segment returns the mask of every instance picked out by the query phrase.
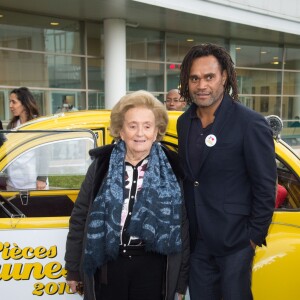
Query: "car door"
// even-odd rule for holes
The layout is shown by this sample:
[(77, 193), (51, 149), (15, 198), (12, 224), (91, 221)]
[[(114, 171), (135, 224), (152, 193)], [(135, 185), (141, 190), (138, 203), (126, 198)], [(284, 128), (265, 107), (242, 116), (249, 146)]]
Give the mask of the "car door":
[(300, 299), (299, 284), (298, 276), (300, 267), (300, 261), (299, 257), (300, 253), (300, 182), (299, 178), (300, 174), (300, 160), (290, 147), (280, 141), (275, 141), (278, 178), (278, 182), (286, 191), (284, 195), (285, 197), (279, 207), (274, 209), (274, 213), (267, 238), (267, 246), (257, 247), (253, 267), (253, 289), (254, 299), (259, 300), (264, 300), (268, 299), (277, 300), (287, 299), (292, 300), (296, 300)]
[[(25, 300), (40, 299), (82, 299), (78, 295), (71, 292), (65, 281), (64, 257), (66, 237), (68, 232), (68, 223), (70, 215), (81, 185), (91, 161), (88, 151), (96, 146), (96, 137), (94, 133), (88, 130), (62, 130), (60, 131), (33, 131), (11, 132), (4, 133), (4, 141), (0, 149), (0, 172), (1, 178), (0, 207), (0, 281), (1, 299), (21, 299)], [(30, 183), (38, 177), (48, 183), (45, 189), (39, 190)], [(9, 179), (10, 175), (17, 176), (17, 178)], [(14, 186), (7, 186), (8, 182)]]

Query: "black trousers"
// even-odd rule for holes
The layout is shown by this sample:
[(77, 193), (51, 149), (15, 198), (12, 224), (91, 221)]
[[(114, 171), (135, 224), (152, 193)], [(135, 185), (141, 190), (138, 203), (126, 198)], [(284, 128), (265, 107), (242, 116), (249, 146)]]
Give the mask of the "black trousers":
[(190, 266), (189, 289), (191, 300), (252, 300), (253, 298), (251, 288), (252, 265), (254, 254), (255, 253), (249, 241), (249, 246), (238, 251), (230, 255), (219, 257), (211, 255), (202, 239), (198, 239), (195, 249), (190, 258)]
[(165, 274), (165, 263), (166, 261), (165, 256), (153, 253), (146, 253), (143, 255), (119, 255), (116, 261), (109, 262), (107, 265), (107, 284), (101, 284), (101, 299), (106, 300), (160, 300), (164, 299), (162, 294)]

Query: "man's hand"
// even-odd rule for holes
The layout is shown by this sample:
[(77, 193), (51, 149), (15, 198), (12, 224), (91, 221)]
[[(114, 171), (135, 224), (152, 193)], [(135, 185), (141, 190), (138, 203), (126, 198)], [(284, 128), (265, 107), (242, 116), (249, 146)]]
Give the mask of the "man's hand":
[(250, 243), (253, 249), (255, 250), (257, 245), (251, 240), (250, 239)]
[(76, 287), (78, 283), (77, 281), (66, 281), (66, 282), (70, 288), (73, 293), (76, 293), (77, 292)]

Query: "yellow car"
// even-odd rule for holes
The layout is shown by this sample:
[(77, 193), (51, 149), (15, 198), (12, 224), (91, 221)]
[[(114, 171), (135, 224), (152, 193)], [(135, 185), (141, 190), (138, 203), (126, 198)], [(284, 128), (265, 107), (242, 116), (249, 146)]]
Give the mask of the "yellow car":
[[(82, 181), (91, 162), (88, 151), (94, 147), (112, 143), (112, 139), (109, 134), (109, 125), (110, 111), (105, 110), (83, 111), (65, 113), (39, 118), (25, 124), (15, 131), (5, 132), (0, 137), (0, 265), (0, 291), (3, 299), (65, 299), (81, 299), (80, 296), (72, 294), (65, 282), (64, 257), (66, 235), (68, 231), (68, 220)], [(267, 241), (267, 247), (257, 248), (253, 269), (253, 291), (255, 300), (283, 299), (294, 300), (300, 299), (300, 294), (297, 275), (300, 268), (300, 160), (290, 147), (278, 137), (274, 139), (278, 171), (278, 183), (286, 188), (287, 194), (275, 210)], [(163, 142), (176, 151), (177, 143), (176, 122), (180, 112), (169, 112), (170, 122)], [(46, 190), (36, 190), (35, 185), (36, 178), (41, 178), (47, 185)], [(10, 180), (10, 174), (14, 174), (18, 180)], [(22, 186), (26, 180), (26, 185)]]

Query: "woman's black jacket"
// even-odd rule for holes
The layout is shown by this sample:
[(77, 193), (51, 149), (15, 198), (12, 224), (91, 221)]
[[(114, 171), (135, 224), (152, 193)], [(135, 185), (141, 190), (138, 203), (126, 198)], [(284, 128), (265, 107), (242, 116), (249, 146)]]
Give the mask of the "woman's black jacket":
[[(67, 280), (83, 281), (84, 285), (84, 300), (101, 300), (101, 290), (95, 294), (95, 285), (100, 286), (99, 282), (95, 283), (96, 276), (90, 277), (83, 273), (82, 266), (83, 253), (85, 246), (86, 233), (87, 227), (86, 220), (90, 210), (91, 206), (108, 171), (109, 161), (114, 145), (108, 145), (91, 150), (90, 154), (94, 160), (89, 168), (84, 181), (82, 185), (73, 209), (69, 225), (69, 232), (67, 238), (65, 260), (66, 262), (65, 267), (67, 271)], [(188, 276), (189, 250), (189, 242), (188, 223), (184, 206), (183, 204), (182, 223), (182, 242), (183, 248), (181, 253), (174, 254), (167, 257), (166, 280), (166, 284), (163, 292), (165, 300), (173, 300), (176, 292), (185, 294), (187, 288)], [(163, 147), (164, 151), (181, 186), (182, 173), (180, 169), (177, 154)]]

